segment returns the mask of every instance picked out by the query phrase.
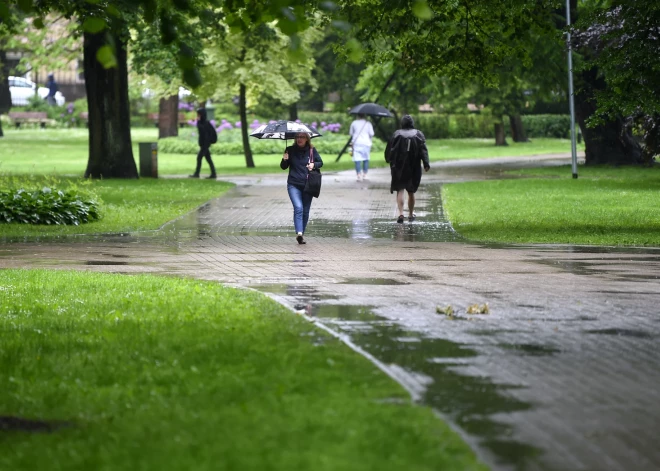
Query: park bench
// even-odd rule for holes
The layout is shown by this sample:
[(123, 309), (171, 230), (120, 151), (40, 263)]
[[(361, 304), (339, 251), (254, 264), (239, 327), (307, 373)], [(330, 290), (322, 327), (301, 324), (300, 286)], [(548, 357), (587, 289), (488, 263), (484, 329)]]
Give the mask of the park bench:
[(41, 128), (45, 128), (47, 123), (51, 123), (53, 120), (49, 120), (46, 112), (30, 111), (25, 112), (9, 112), (8, 117), (12, 119), (16, 127), (19, 128), (22, 123), (38, 123)]
[[(178, 113), (178, 124), (180, 128), (184, 128), (187, 123), (187, 119), (184, 113)], [(156, 127), (158, 127), (159, 114), (157, 113), (152, 113), (148, 114), (148, 119), (153, 121)]]

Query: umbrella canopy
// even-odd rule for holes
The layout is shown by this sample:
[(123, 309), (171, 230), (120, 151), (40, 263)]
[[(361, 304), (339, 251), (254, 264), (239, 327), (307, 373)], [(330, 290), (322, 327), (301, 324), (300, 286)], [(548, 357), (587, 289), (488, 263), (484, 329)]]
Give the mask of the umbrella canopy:
[(322, 135), (312, 127), (304, 124), (292, 121), (281, 120), (276, 122), (263, 125), (259, 127), (249, 135), (261, 139), (279, 139), (283, 140), (288, 139), (294, 139), (297, 133), (306, 133), (310, 135), (310, 138), (318, 137)]
[(389, 110), (382, 106), (375, 103), (363, 103), (356, 106), (349, 111), (349, 114), (363, 114), (371, 116), (388, 117), (393, 117)]

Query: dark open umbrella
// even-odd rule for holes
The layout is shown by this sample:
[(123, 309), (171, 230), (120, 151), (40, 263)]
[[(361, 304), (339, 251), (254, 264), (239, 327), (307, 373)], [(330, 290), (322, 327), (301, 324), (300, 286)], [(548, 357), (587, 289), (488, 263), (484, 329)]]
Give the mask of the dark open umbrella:
[[(375, 103), (363, 103), (356, 106), (349, 111), (349, 114), (362, 114), (373, 117), (374, 125), (378, 126), (379, 119), (385, 118), (394, 117), (388, 109)], [(349, 140), (340, 152), (335, 161), (339, 161), (341, 157), (350, 144), (352, 139), (350, 137)]]
[(389, 110), (382, 106), (375, 103), (363, 103), (356, 106), (349, 111), (349, 114), (362, 114), (370, 116), (389, 117), (393, 117)]

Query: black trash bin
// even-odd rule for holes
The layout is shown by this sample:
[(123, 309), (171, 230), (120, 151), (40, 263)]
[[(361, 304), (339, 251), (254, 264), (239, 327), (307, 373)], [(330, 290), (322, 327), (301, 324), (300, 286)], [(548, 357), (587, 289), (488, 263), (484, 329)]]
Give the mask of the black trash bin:
[(140, 177), (147, 177), (158, 178), (158, 145), (154, 142), (148, 142), (144, 143), (139, 143), (139, 171)]

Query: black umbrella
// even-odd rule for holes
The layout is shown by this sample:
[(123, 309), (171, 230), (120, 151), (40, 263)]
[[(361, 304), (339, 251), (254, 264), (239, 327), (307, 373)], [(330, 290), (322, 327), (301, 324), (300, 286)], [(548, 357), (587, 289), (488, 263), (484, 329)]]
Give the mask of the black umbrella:
[[(349, 111), (349, 114), (362, 114), (372, 116), (374, 124), (377, 128), (380, 119), (385, 118), (394, 117), (387, 108), (384, 107), (375, 103), (363, 103), (356, 106)], [(346, 144), (340, 152), (335, 161), (339, 161), (341, 157), (350, 144), (352, 139), (350, 137)]]
[(263, 125), (259, 127), (249, 135), (261, 139), (279, 139), (283, 140), (294, 139), (297, 133), (306, 133), (312, 138), (321, 136), (321, 134), (314, 128), (298, 122), (292, 121), (282, 120)]
[(371, 116), (386, 117), (393, 117), (389, 110), (382, 106), (375, 103), (363, 103), (356, 106), (349, 111), (349, 114), (363, 114)]

